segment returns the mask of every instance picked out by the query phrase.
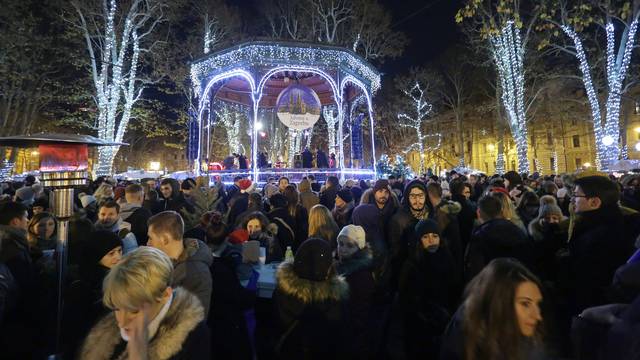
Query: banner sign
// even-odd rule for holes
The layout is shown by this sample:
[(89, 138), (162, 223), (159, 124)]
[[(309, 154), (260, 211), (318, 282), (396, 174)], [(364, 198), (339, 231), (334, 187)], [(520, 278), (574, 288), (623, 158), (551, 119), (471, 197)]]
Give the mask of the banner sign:
[(46, 172), (51, 171), (75, 171), (86, 170), (88, 167), (88, 146), (85, 144), (41, 144), (39, 147), (40, 171)]
[(321, 104), (318, 96), (313, 90), (305, 86), (298, 84), (292, 84), (281, 92), (278, 96), (276, 110), (279, 120), (287, 127), (294, 130), (304, 130), (313, 127), (320, 117), (321, 111)]
[(352, 155), (353, 159), (363, 159), (362, 129), (361, 126), (365, 115), (361, 112), (353, 121), (351, 131), (352, 151)]

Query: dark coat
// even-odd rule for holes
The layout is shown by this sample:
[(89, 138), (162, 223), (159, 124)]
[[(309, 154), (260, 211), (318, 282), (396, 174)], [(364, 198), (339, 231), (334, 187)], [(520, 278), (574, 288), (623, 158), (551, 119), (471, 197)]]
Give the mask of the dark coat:
[(408, 358), (435, 358), (438, 353), (439, 344), (437, 338), (444, 330), (450, 318), (449, 309), (457, 298), (456, 294), (458, 287), (459, 278), (454, 259), (447, 247), (440, 247), (436, 253), (430, 253), (420, 248), (423, 246), (418, 242), (413, 248), (413, 252), (403, 266), (399, 281), (399, 299), (403, 313), (404, 324), (405, 347)]
[(185, 211), (192, 214), (195, 210), (193, 206), (188, 202), (186, 200), (180, 190), (180, 187), (178, 181), (174, 179), (168, 179), (172, 181), (171, 182), (172, 192), (171, 197), (167, 199), (163, 197), (161, 193), (159, 194), (161, 198), (160, 199), (155, 214), (163, 211), (170, 210), (178, 212)]
[(235, 268), (222, 258), (214, 258), (211, 273), (213, 284), (210, 313), (207, 322), (211, 331), (212, 352), (220, 359), (252, 359), (251, 343), (249, 337), (244, 315), (245, 311), (254, 307), (256, 296), (255, 292), (245, 289), (240, 283), (235, 272)]
[(297, 224), (295, 219), (291, 216), (286, 208), (275, 208), (268, 213), (268, 217), (271, 222), (277, 225), (277, 233), (274, 234), (278, 241), (281, 249), (286, 250), (287, 247), (296, 245), (297, 234), (296, 233)]
[(459, 227), (460, 238), (461, 244), (461, 249), (464, 251), (466, 248), (472, 235), (474, 223), (477, 217), (476, 214), (476, 207), (471, 201), (467, 200), (464, 196), (460, 195), (454, 195), (451, 199), (461, 205), (461, 209), (457, 216)]
[(352, 359), (350, 348), (351, 333), (348, 329), (347, 309), (349, 289), (348, 283), (341, 276), (333, 276), (324, 281), (317, 282), (299, 278), (294, 271), (292, 262), (284, 262), (278, 269), (276, 275), (276, 288), (273, 294), (273, 301), (279, 326), (279, 341), (275, 347), (280, 359)]
[(312, 168), (313, 162), (313, 155), (309, 149), (305, 149), (302, 153), (302, 167), (305, 168)]
[(501, 257), (512, 257), (517, 259), (526, 264), (530, 264), (531, 249), (532, 245), (530, 241), (520, 228), (510, 221), (503, 219), (495, 219), (486, 222), (481, 225), (474, 231), (465, 255), (465, 278), (468, 282), (483, 269), (491, 260)]
[(572, 314), (577, 314), (586, 308), (607, 303), (606, 294), (617, 268), (625, 263), (634, 251), (633, 243), (635, 239), (625, 238), (624, 218), (618, 206), (607, 207), (579, 214), (569, 242), (569, 258), (570, 284), (573, 309)]
[(302, 205), (298, 204), (296, 208), (295, 216), (293, 217), (294, 221), (294, 225), (293, 229), (295, 234), (294, 241), (292, 245), (292, 249), (295, 254), (300, 244), (308, 238), (308, 230), (309, 226), (308, 221), (308, 211)]
[[(211, 359), (210, 334), (205, 322), (204, 310), (196, 297), (189, 292), (181, 288), (176, 288), (174, 292), (174, 298), (169, 310), (161, 322), (156, 334), (149, 342), (149, 359), (160, 360), (174, 360)], [(84, 343), (79, 359), (84, 360), (102, 360), (126, 358), (126, 343), (121, 337), (114, 313), (112, 312), (97, 323), (91, 330)]]
[(17, 304), (18, 296), (19, 295), (16, 282), (8, 267), (4, 264), (0, 262), (0, 329), (2, 329), (3, 321), (6, 315), (14, 311)]
[[(325, 206), (326, 207), (331, 211), (335, 206), (335, 200), (337, 193), (339, 189), (336, 187), (329, 187), (320, 192), (319, 198), (320, 200), (320, 204)], [(313, 188), (313, 183), (312, 186)]]
[(345, 205), (343, 209), (338, 209), (336, 206), (332, 211), (332, 215), (338, 226), (341, 230), (345, 226), (352, 223), (352, 214), (355, 207), (353, 200)]
[(329, 168), (329, 164), (327, 156), (323, 151), (319, 150), (318, 149), (316, 156), (316, 162), (317, 168), (323, 169), (325, 168)]
[(213, 262), (213, 257), (209, 248), (204, 242), (194, 239), (184, 239), (184, 249), (181, 255), (174, 263), (174, 268), (172, 286), (180, 286), (193, 293), (201, 302), (205, 311), (206, 316), (209, 311), (212, 288), (212, 280), (210, 271), (210, 267)]
[(370, 342), (371, 328), (371, 315), (372, 304), (375, 288), (375, 284), (372, 271), (372, 255), (370, 249), (366, 248), (357, 252), (348, 259), (341, 260), (336, 263), (336, 272), (340, 275), (345, 277), (349, 287), (349, 308), (353, 331), (355, 337), (353, 340), (355, 353), (359, 354), (360, 358), (369, 358), (372, 343)]
[(131, 224), (131, 231), (135, 236), (139, 246), (143, 246), (146, 245), (148, 238), (148, 221), (152, 214), (147, 208), (143, 207), (126, 207), (126, 204), (121, 210), (120, 214), (119, 214), (123, 221), (125, 221)]
[(456, 263), (456, 268), (458, 269), (462, 268), (464, 253), (460, 233), (460, 229), (457, 217), (461, 211), (462, 207), (458, 202), (443, 200), (430, 212), (429, 217), (437, 222), (440, 233), (451, 253)]

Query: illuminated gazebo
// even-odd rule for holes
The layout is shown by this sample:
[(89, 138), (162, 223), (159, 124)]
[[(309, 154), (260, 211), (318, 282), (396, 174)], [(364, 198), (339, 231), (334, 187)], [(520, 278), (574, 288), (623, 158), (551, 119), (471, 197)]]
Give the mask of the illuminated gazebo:
[[(197, 107), (190, 130), (190, 153), (196, 173), (207, 171), (212, 175), (226, 175), (225, 179), (242, 174), (260, 182), (265, 181), (267, 176), (282, 175), (298, 178), (304, 174), (325, 175), (334, 174), (342, 178), (375, 178), (375, 147), (372, 96), (380, 87), (380, 74), (374, 67), (357, 54), (345, 48), (306, 43), (253, 41), (210, 54), (194, 62), (191, 67), (191, 78), (197, 98)], [(336, 134), (335, 149), (329, 149), (336, 154), (336, 168), (303, 168), (299, 166), (289, 166), (285, 168), (259, 168), (258, 163), (258, 145), (262, 114), (268, 110), (282, 121), (280, 96), (294, 84), (309, 93), (320, 103), (314, 114), (333, 117), (335, 128), (327, 130)], [(251, 145), (250, 153), (246, 154), (249, 161), (248, 169), (238, 170), (210, 170), (209, 165), (213, 156), (222, 156), (210, 153), (210, 142), (212, 126), (217, 120), (213, 105), (215, 100), (246, 107), (247, 111), (247, 127)], [(365, 156), (362, 148), (364, 141), (361, 125), (367, 120), (370, 127), (370, 152)], [(350, 140), (351, 153), (345, 155), (345, 138)], [(349, 158), (346, 165), (345, 156)]]

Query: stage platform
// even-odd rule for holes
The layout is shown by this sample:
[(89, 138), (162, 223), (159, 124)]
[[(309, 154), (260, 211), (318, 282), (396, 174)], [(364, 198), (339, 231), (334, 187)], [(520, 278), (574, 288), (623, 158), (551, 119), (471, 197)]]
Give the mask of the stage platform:
[[(299, 183), (304, 176), (313, 175), (317, 181), (322, 183), (330, 176), (335, 176), (339, 178), (343, 175), (344, 179), (365, 180), (375, 180), (375, 172), (371, 169), (354, 169), (348, 168), (343, 170), (332, 168), (321, 169), (313, 168), (264, 168), (259, 170), (258, 177), (258, 184), (265, 184), (270, 177), (277, 178), (284, 176), (289, 178), (290, 182)], [(242, 176), (248, 178), (253, 179), (253, 169), (234, 169), (230, 170), (210, 170), (208, 173), (213, 184), (215, 177), (221, 177), (223, 182), (227, 184), (233, 183), (233, 179), (237, 176)]]

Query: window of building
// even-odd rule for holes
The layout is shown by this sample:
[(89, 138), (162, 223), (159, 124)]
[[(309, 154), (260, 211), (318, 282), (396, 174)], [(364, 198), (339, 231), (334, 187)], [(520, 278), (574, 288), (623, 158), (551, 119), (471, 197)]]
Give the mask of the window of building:
[(511, 170), (514, 171), (516, 170), (516, 164), (515, 160), (511, 160)]
[(177, 154), (174, 154), (174, 160), (177, 160)]
[(552, 157), (550, 159), (550, 167), (551, 171), (554, 171), (556, 167), (555, 159), (556, 158)]
[(486, 173), (489, 173), (488, 163), (486, 162), (484, 162), (484, 169)]
[(183, 153), (181, 156), (181, 160), (184, 160), (185, 159), (185, 155)]
[(472, 143), (471, 141), (467, 141), (467, 152), (470, 153), (472, 152)]
[(536, 138), (535, 133), (532, 133), (531, 136), (531, 145), (534, 146), (536, 145)]
[(553, 138), (552, 133), (551, 131), (547, 131), (546, 135), (547, 139), (547, 144), (548, 146), (552, 146), (553, 144)]
[(580, 168), (582, 166), (582, 162), (581, 158), (575, 158), (575, 163), (576, 169)]
[(487, 153), (488, 149), (487, 151), (487, 143), (484, 143), (483, 146), (483, 152), (486, 153)]
[(577, 118), (576, 120), (575, 118), (571, 120), (571, 126), (577, 126)]
[(575, 148), (580, 147), (580, 139), (579, 135), (574, 135), (573, 138), (573, 147)]

